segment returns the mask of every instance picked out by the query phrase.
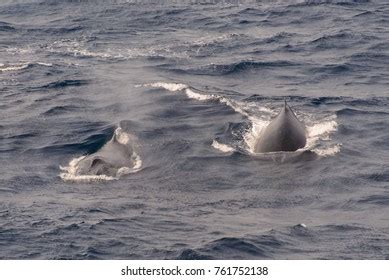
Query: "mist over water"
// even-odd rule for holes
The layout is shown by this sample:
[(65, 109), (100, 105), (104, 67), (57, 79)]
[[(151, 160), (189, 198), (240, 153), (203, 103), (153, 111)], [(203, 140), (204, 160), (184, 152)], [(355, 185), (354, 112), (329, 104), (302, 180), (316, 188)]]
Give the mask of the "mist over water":
[[(389, 259), (389, 220), (389, 127), (389, 46), (389, 4), (384, 1), (190, 1), (165, 1), (151, 5), (148, 1), (7, 1), (0, 3), (0, 214), (0, 258), (15, 259), (353, 259)], [(285, 99), (308, 130), (307, 146), (295, 152), (255, 153), (254, 146), (262, 130), (281, 109)]]

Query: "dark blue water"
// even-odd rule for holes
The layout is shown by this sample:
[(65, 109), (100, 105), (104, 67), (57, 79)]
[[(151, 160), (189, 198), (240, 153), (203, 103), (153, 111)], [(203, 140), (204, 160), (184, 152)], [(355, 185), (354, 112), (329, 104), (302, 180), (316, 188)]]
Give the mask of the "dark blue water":
[[(303, 259), (389, 259), (389, 5), (387, 1), (339, 0), (329, 1), (200, 1), (189, 5), (187, 1), (164, 1), (163, 5), (155, 1), (1, 1), (0, 9), (0, 258), (15, 259)], [(293, 153), (256, 154), (252, 151), (263, 127), (279, 112), (285, 98), (308, 129), (308, 146)], [(106, 166), (94, 175), (78, 168), (83, 157), (110, 148), (115, 138), (123, 145), (130, 145), (134, 149), (133, 166)], [(119, 153), (108, 160), (118, 160)]]

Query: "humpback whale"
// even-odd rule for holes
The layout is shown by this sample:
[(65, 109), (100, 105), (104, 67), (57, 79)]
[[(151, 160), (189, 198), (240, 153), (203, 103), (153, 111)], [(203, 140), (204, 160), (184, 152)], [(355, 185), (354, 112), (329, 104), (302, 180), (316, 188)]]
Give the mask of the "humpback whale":
[(281, 111), (278, 116), (273, 119), (267, 127), (263, 129), (259, 138), (255, 146), (255, 152), (260, 153), (272, 152), (285, 151), (295, 151), (300, 148), (303, 148), (306, 144), (306, 130), (304, 124), (299, 121), (292, 110), (288, 105), (285, 99), (285, 103)]
[(129, 169), (134, 167), (136, 154), (134, 151), (133, 147), (128, 138), (128, 134), (121, 132), (121, 129), (117, 129), (114, 134), (111, 140), (106, 143), (101, 149), (94, 153), (84, 157), (78, 161), (75, 167), (75, 175), (105, 175), (115, 177), (125, 170), (122, 169)]

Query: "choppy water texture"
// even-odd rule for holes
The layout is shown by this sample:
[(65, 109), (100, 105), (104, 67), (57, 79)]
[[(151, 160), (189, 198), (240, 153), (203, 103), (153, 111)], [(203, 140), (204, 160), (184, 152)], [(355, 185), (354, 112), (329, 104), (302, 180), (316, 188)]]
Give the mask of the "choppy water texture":
[[(21, 259), (219, 259), (389, 259), (389, 253), (389, 94), (389, 4), (384, 1), (341, 0), (327, 1), (237, 1), (184, 5), (167, 1), (163, 4), (137, 3), (130, 1), (51, 1), (3, 1), (0, 5), (0, 167), (0, 258)], [(279, 110), (285, 98), (308, 128), (307, 147), (292, 153), (255, 154), (253, 146), (262, 129)], [(90, 174), (85, 171), (81, 164), (88, 164), (95, 169)], [(108, 152), (112, 151), (112, 157), (99, 158)], [(128, 158), (120, 158), (122, 150), (126, 151)]]

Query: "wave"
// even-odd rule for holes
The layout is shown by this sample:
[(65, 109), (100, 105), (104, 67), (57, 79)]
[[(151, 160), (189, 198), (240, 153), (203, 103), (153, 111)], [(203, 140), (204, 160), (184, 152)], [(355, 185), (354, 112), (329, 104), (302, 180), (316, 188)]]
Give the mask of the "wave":
[(389, 113), (385, 111), (377, 111), (365, 110), (361, 110), (349, 108), (344, 108), (337, 111), (337, 113), (338, 116), (346, 116), (365, 115), (369, 115), (373, 114), (382, 115), (388, 115)]
[(346, 5), (344, 6), (363, 4), (370, 3), (370, 0), (296, 0), (294, 4), (296, 6), (305, 6), (324, 5), (328, 4), (333, 5)]
[[(196, 249), (186, 249), (179, 253), (179, 255), (175, 258), (188, 260), (191, 259), (272, 259), (277, 252), (286, 250), (288, 248), (296, 246), (296, 239), (299, 239), (308, 230), (304, 224), (300, 224), (293, 227), (289, 227), (283, 230), (272, 230), (256, 235), (247, 235), (239, 237), (223, 237), (209, 242)], [(284, 231), (293, 232), (293, 236), (286, 236)]]
[(80, 86), (85, 85), (89, 83), (87, 80), (65, 80), (61, 81), (58, 81), (50, 83), (46, 85), (42, 86), (42, 88), (62, 88), (72, 86)]
[(236, 63), (224, 64), (216, 64), (212, 63), (207, 65), (193, 68), (176, 68), (176, 65), (173, 66), (169, 64), (162, 65), (158, 66), (163, 69), (183, 74), (205, 75), (216, 76), (221, 76), (226, 75), (237, 74), (243, 72), (256, 70), (280, 68), (298, 66), (299, 64), (289, 61), (284, 60), (268, 61), (256, 61), (244, 60)]
[(370, 180), (368, 181), (383, 182), (388, 182), (389, 180), (389, 171), (384, 171), (380, 173), (374, 173), (363, 176), (363, 178)]
[(271, 258), (272, 252), (276, 250), (284, 244), (284, 241), (270, 235), (264, 235), (256, 238), (244, 237), (224, 237), (209, 243), (198, 249), (186, 249), (178, 255), (177, 259), (228, 259), (266, 259)]
[[(104, 45), (95, 43), (99, 38), (95, 36), (81, 36), (76, 39), (63, 39), (50, 41), (45, 44), (38, 44), (28, 47), (22, 47), (15, 52), (40, 52), (45, 51), (53, 54), (84, 59), (94, 58), (105, 61), (118, 61), (142, 58), (153, 60), (169, 60), (171, 64), (158, 65), (157, 67), (164, 70), (188, 74), (221, 76), (250, 71), (258, 71), (262, 69), (276, 69), (284, 67), (290, 67), (301, 66), (303, 62), (286, 59), (276, 59), (268, 61), (258, 61), (257, 54), (269, 53), (267, 49), (259, 46), (267, 46), (274, 43), (275, 45), (272, 51), (289, 51), (300, 52), (306, 50), (306, 45), (311, 47), (324, 49), (336, 47), (342, 48), (362, 43), (370, 43), (374, 37), (361, 34), (354, 34), (342, 29), (334, 34), (322, 34), (310, 41), (293, 44), (294, 38), (304, 38), (303, 34), (284, 32), (279, 32), (267, 35), (247, 34), (237, 32), (220, 35), (220, 33), (213, 33), (196, 38), (196, 36), (168, 41), (159, 41), (143, 46), (136, 42), (127, 47), (123, 46), (113, 47), (97, 47)], [(216, 62), (194, 67), (184, 67), (177, 63), (177, 59), (188, 59), (209, 57), (211, 63), (216, 54), (231, 53), (237, 51), (244, 54), (250, 54), (250, 57), (237, 62), (225, 63)]]
[(12, 24), (6, 22), (0, 21), (0, 32), (3, 31), (14, 31), (17, 29), (11, 25)]
[(61, 35), (63, 36), (67, 34), (68, 33), (73, 33), (84, 30), (83, 29), (83, 27), (79, 25), (74, 25), (76, 26), (60, 27), (47, 28), (31, 29), (26, 30), (29, 32), (33, 32), (42, 33), (40, 32), (46, 33), (52, 35)]
[(57, 89), (61, 88), (70, 87), (81, 86), (89, 84), (89, 81), (85, 80), (60, 80), (62, 81), (57, 81), (49, 83), (48, 84), (37, 87), (33, 87), (32, 89), (34, 90), (47, 89)]
[(342, 31), (337, 31), (336, 33), (330, 34), (324, 34), (317, 38), (312, 40), (311, 43), (324, 43), (330, 41), (350, 40), (358, 40), (362, 39), (367, 41), (368, 40), (377, 39), (377, 37), (370, 35), (369, 35), (354, 33), (344, 30), (340, 30)]
[(319, 37), (308, 42), (307, 44), (313, 46), (315, 50), (322, 50), (337, 49), (353, 48), (357, 45), (361, 45), (369, 43), (379, 38), (371, 35), (360, 34), (358, 33), (347, 31), (341, 30), (343, 31), (337, 31), (336, 33), (324, 34)]
[[(389, 205), (389, 197), (387, 193), (383, 195), (372, 195), (362, 198), (357, 201), (359, 203), (369, 204), (373, 204), (382, 207), (380, 206), (384, 206), (384, 207)], [(389, 177), (389, 176), (387, 176), (385, 177)]]
[[(217, 94), (211, 94), (197, 90), (185, 84), (179, 83), (173, 83), (157, 82), (138, 86), (159, 88), (163, 88), (171, 92), (184, 92), (188, 98), (200, 101), (216, 101), (229, 107), (238, 113), (247, 118), (250, 124), (248, 128), (240, 126), (237, 129), (241, 139), (237, 139), (228, 144), (215, 140), (212, 142), (212, 146), (220, 151), (227, 153), (234, 151), (244, 151), (251, 155), (264, 155), (264, 153), (255, 153), (255, 146), (260, 136), (262, 131), (270, 122), (271, 118), (279, 112), (272, 108), (258, 105), (256, 101), (239, 101)], [(307, 143), (305, 147), (293, 153), (300, 153), (306, 151), (310, 151), (322, 157), (331, 156), (340, 152), (341, 144), (331, 141), (332, 134), (337, 131), (338, 125), (336, 119), (336, 115), (325, 116), (318, 119), (311, 115), (301, 114), (299, 116), (305, 124), (307, 129)], [(228, 132), (232, 134), (236, 134), (234, 128)], [(280, 152), (283, 154), (286, 152)]]
[[(131, 59), (144, 58), (151, 60), (162, 60), (170, 58), (176, 59), (181, 58), (188, 58), (192, 52), (192, 48), (189, 43), (180, 43), (178, 46), (177, 43), (154, 44), (146, 46), (118, 47), (120, 48), (103, 48), (99, 49), (92, 43), (97, 39), (94, 37), (83, 37), (76, 39), (62, 39), (51, 42), (44, 46), (44, 49), (50, 53), (80, 58), (83, 59), (94, 58), (106, 61), (122, 61)], [(202, 48), (200, 45), (198, 48)]]
[(248, 7), (243, 9), (238, 12), (239, 15), (252, 15), (256, 16), (261, 15), (266, 15), (266, 14), (263, 10), (257, 9), (259, 8)]
[[(202, 259), (293, 259), (303, 256), (307, 259), (359, 259), (363, 256), (369, 256), (373, 258), (386, 258), (385, 254), (381, 248), (387, 243), (387, 235), (384, 231), (354, 223), (344, 224), (304, 225), (304, 222), (296, 225), (272, 229), (261, 233), (249, 234), (241, 236), (227, 236), (203, 243), (195, 248), (187, 248), (176, 253), (175, 259), (191, 260)], [(369, 244), (369, 246), (360, 246), (360, 244)], [(380, 203), (387, 204), (387, 200)]]
[(40, 62), (18, 62), (16, 63), (0, 63), (0, 72), (14, 71), (18, 71), (30, 68), (36, 66), (41, 66), (50, 67), (54, 65), (50, 63)]
[(306, 70), (307, 72), (315, 74), (327, 74), (334, 75), (345, 74), (349, 72), (354, 71), (356, 68), (363, 67), (359, 65), (353, 65), (345, 63), (341, 63), (343, 64), (328, 64), (323, 66), (313, 67), (310, 68)]
[(82, 107), (71, 105), (66, 105), (64, 106), (56, 106), (46, 111), (41, 115), (46, 116), (53, 116), (57, 115), (71, 112), (81, 108)]
[(378, 107), (385, 106), (389, 104), (389, 98), (387, 97), (378, 97), (380, 96), (361, 99), (344, 96), (335, 97), (329, 96), (323, 96), (325, 97), (321, 97), (305, 99), (305, 101), (317, 106), (324, 105), (340, 105), (351, 106)]

